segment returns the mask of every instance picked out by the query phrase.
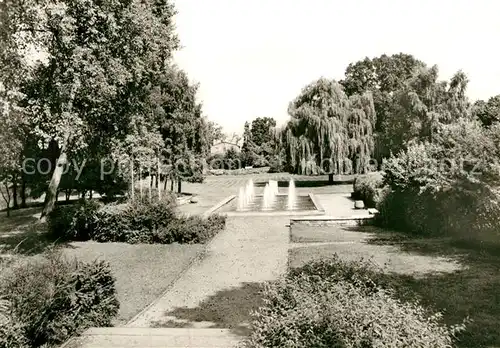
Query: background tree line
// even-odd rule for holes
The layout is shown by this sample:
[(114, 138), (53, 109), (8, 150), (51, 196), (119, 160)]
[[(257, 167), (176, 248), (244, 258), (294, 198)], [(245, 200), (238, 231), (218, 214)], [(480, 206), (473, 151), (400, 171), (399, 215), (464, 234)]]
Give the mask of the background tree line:
[[(439, 80), (437, 66), (429, 66), (411, 55), (401, 53), (390, 56), (386, 55), (370, 59), (366, 58), (347, 66), (344, 79), (339, 82), (322, 78), (307, 85), (289, 107), (290, 121), (279, 131), (279, 143), (287, 170), (294, 173), (311, 174), (331, 173), (335, 174), (348, 173), (358, 174), (367, 172), (375, 163), (380, 170), (384, 160), (405, 150), (414, 142), (436, 143), (443, 128), (450, 127), (459, 121), (479, 125), (485, 129), (498, 123), (500, 115), (500, 96), (495, 96), (486, 101), (481, 100), (471, 103), (466, 94), (468, 79), (460, 70), (448, 81)], [(375, 159), (374, 163), (370, 163), (370, 159)]]

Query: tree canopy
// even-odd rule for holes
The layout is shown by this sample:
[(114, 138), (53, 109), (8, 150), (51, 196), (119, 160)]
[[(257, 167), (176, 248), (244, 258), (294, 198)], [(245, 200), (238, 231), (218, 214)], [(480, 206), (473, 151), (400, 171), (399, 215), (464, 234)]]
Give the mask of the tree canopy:
[(305, 87), (300, 94), (289, 106), (289, 112), (291, 119), (282, 132), (281, 141), (286, 150), (287, 161), (291, 171), (299, 173), (319, 173), (323, 170), (330, 173), (343, 173), (352, 169), (358, 172), (363, 172), (367, 168), (374, 146), (372, 134), (376, 119), (372, 96), (368, 93), (349, 97), (345, 94), (341, 85), (334, 81), (322, 78)]
[[(15, 105), (22, 109), (23, 120), (32, 128), (29, 144), (36, 146), (53, 160), (55, 165), (46, 194), (44, 215), (52, 210), (65, 166), (73, 160), (87, 159), (96, 165), (101, 158), (110, 157), (116, 160), (127, 158), (142, 166), (157, 160), (160, 154), (166, 162), (206, 155), (209, 148), (209, 134), (206, 119), (202, 116), (201, 105), (196, 100), (197, 85), (190, 82), (185, 72), (171, 64), (172, 54), (179, 46), (173, 22), (175, 10), (170, 0), (85, 1), (57, 0), (52, 2), (5, 0), (0, 3), (0, 16), (3, 24), (0, 33), (1, 82), (11, 95), (18, 92), (21, 96)], [(27, 59), (34, 50), (39, 52), (39, 60)], [(89, 181), (95, 181), (93, 170), (88, 170)], [(22, 72), (23, 79), (16, 79), (16, 72)], [(62, 183), (72, 186), (69, 178)], [(76, 171), (70, 170), (68, 176)]]
[(473, 105), (472, 112), (474, 117), (478, 118), (484, 126), (488, 127), (495, 123), (500, 122), (500, 95), (496, 95), (488, 99), (488, 101), (486, 102), (482, 100), (477, 100)]

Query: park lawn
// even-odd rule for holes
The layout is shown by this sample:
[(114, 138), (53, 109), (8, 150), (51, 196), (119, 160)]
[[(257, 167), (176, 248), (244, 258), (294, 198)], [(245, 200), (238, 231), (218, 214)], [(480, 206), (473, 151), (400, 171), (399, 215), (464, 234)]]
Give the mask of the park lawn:
[(467, 324), (467, 330), (459, 336), (458, 346), (463, 348), (476, 347), (500, 347), (500, 246), (496, 245), (461, 241), (448, 238), (420, 238), (402, 237), (397, 234), (389, 234), (380, 239), (376, 243), (388, 243), (398, 245), (403, 250), (429, 255), (450, 256), (460, 258), (465, 268), (455, 273), (429, 276), (421, 279), (410, 277), (393, 276), (391, 280), (396, 287), (410, 289), (421, 298), (422, 302), (444, 312), (444, 318), (447, 323), (451, 324), (460, 322), (464, 318), (469, 317), (472, 321)]
[(75, 258), (80, 261), (89, 262), (99, 259), (106, 260), (110, 264), (113, 274), (116, 279), (116, 288), (120, 306), (119, 314), (115, 320), (115, 324), (124, 324), (166, 291), (171, 284), (183, 273), (195, 259), (203, 253), (205, 246), (200, 244), (186, 245), (173, 244), (169, 245), (153, 244), (102, 243), (90, 242), (55, 243), (45, 237), (45, 225), (39, 222), (38, 218), (41, 208), (37, 207), (12, 211), (12, 217), (0, 216), (0, 254), (15, 253), (21, 257), (32, 257), (54, 247), (59, 248), (66, 257)]
[(173, 244), (168, 245), (156, 244), (99, 243), (95, 242), (73, 242), (63, 249), (64, 255), (71, 258), (75, 257), (81, 261), (91, 262), (98, 259), (108, 261), (116, 281), (117, 294), (120, 305), (119, 313), (114, 325), (123, 325), (164, 293), (191, 264), (205, 250), (205, 246), (200, 244), (187, 245)]
[[(401, 251), (412, 253), (414, 261), (410, 268), (420, 267), (426, 265), (418, 265), (421, 260), (420, 256), (444, 257), (458, 260), (462, 267), (452, 272), (432, 273), (416, 277), (410, 274), (392, 273), (380, 273), (380, 278), (376, 280), (385, 284), (389, 284), (396, 289), (396, 294), (405, 300), (411, 300), (417, 298), (426, 306), (434, 310), (442, 311), (444, 315), (444, 321), (451, 325), (460, 323), (468, 316), (471, 320), (467, 325), (467, 330), (458, 336), (457, 346), (465, 348), (478, 347), (500, 347), (500, 247), (454, 240), (449, 238), (425, 238), (412, 237), (392, 232), (383, 231), (363, 245), (367, 248), (379, 246), (384, 248), (396, 245)], [(303, 243), (304, 247), (290, 249), (289, 267), (298, 267), (309, 261), (328, 255), (328, 249), (335, 250), (333, 246), (321, 245), (306, 247), (308, 243)], [(380, 229), (365, 227), (370, 233)], [(362, 253), (363, 248), (357, 250)]]

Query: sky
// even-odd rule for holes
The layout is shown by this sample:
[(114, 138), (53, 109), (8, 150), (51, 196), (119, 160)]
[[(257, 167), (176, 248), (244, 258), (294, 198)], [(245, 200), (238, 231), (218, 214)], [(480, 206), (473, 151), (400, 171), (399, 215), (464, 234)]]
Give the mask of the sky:
[(175, 56), (176, 63), (187, 72), (191, 80), (200, 84), (198, 97), (208, 118), (222, 125), (227, 133), (242, 133), (244, 123), (259, 117), (274, 117), (280, 125), (288, 121), (287, 107), (305, 85), (321, 77), (342, 80), (347, 64), (369, 57), (402, 52), (410, 54), (430, 65), (438, 64), (441, 79), (448, 79), (461, 68), (470, 80), (468, 94), (472, 100), (485, 99), (500, 93), (500, 22), (497, 17), (500, 12), (500, 0), (420, 0), (416, 2), (389, 0), (207, 0), (174, 0), (177, 9), (176, 26), (182, 48)]

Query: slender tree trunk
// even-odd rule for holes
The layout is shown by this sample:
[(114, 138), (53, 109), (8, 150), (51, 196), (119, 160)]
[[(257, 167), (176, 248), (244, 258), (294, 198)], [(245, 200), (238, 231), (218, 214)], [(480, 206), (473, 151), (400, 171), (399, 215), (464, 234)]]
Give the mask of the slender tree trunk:
[(13, 186), (13, 209), (18, 209), (19, 207), (17, 195), (18, 195), (17, 174), (13, 178), (12, 182)]
[(164, 186), (163, 190), (166, 191), (167, 189), (167, 180), (168, 182), (167, 178), (164, 178)]
[(182, 181), (179, 179), (177, 182), (177, 190), (179, 194), (181, 193), (182, 185)]
[(21, 208), (25, 208), (27, 207), (26, 200), (26, 181), (24, 172), (21, 176)]
[(10, 217), (10, 191), (9, 187), (8, 182), (4, 182), (5, 190), (6, 188), (6, 192), (5, 195), (0, 185), (0, 192), (3, 198), (6, 203), (6, 213), (7, 217)]
[[(58, 189), (65, 166), (67, 162), (67, 146), (69, 142), (71, 134), (68, 130), (64, 135), (63, 141), (61, 145), (61, 150), (56, 162), (56, 166), (52, 175), (52, 177), (46, 192), (45, 197), (44, 207), (41, 215), (41, 219), (44, 220), (47, 215), (54, 210)], [(73, 108), (73, 102), (76, 93), (80, 85), (81, 84), (77, 76), (74, 82), (70, 93), (69, 102), (65, 111), (72, 112)]]
[(71, 190), (66, 190), (65, 195), (66, 193), (66, 201), (69, 201), (70, 199), (71, 194)]
[(172, 177), (171, 182), (170, 191), (172, 191), (173, 193), (174, 189), (174, 180)]
[(92, 199), (93, 197), (93, 190), (91, 189), (89, 193), (89, 198)]
[(133, 159), (131, 162), (131, 199), (134, 200), (135, 196), (135, 189), (134, 176)]
[(52, 177), (45, 195), (44, 207), (41, 216), (42, 219), (48, 215), (49, 213), (53, 211), (57, 197), (58, 189), (65, 165), (67, 162), (66, 145), (67, 139), (62, 147), (61, 152), (56, 162), (56, 166), (52, 175)]
[(329, 175), (329, 184), (334, 184), (334, 174), (332, 173), (330, 174)]

